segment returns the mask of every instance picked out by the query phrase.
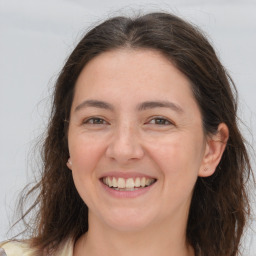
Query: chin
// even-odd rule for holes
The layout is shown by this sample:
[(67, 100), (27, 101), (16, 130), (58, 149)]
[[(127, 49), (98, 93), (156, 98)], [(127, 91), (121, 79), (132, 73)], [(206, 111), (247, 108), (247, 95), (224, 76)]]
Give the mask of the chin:
[(107, 225), (113, 229), (124, 232), (137, 232), (142, 230), (150, 226), (150, 223), (152, 223), (154, 218), (153, 217), (146, 214), (139, 213), (139, 211), (130, 209), (130, 210), (124, 209), (126, 210), (120, 210), (120, 209), (115, 211), (108, 215), (108, 218), (106, 215), (103, 217), (104, 221)]

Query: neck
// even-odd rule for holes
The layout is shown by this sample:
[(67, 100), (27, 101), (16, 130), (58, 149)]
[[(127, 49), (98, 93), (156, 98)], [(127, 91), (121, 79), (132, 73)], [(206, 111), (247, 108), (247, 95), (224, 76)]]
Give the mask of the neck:
[[(103, 255), (108, 256), (131, 256), (129, 255), (138, 256), (144, 255), (153, 256), (157, 255), (162, 256), (194, 256), (194, 249), (186, 242), (186, 226), (182, 227), (178, 226), (177, 222), (171, 223), (164, 223), (152, 226), (139, 231), (125, 231), (115, 230), (109, 227), (103, 225), (99, 225), (99, 222), (94, 220), (93, 218), (89, 218), (90, 224), (88, 232), (79, 238), (74, 249), (74, 256), (99, 256)], [(90, 229), (90, 226), (94, 228)]]

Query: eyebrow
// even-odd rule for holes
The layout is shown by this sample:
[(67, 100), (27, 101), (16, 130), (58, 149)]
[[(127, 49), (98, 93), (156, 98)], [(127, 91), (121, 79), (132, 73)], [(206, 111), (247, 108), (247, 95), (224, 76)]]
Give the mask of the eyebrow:
[(138, 105), (138, 110), (141, 111), (149, 109), (158, 108), (169, 108), (175, 111), (181, 113), (185, 111), (178, 105), (172, 102), (166, 101), (147, 101)]
[[(166, 101), (147, 101), (141, 103), (137, 106), (137, 110), (140, 111), (157, 108), (168, 108), (175, 111), (179, 113), (183, 113), (184, 111), (180, 106), (172, 102)], [(86, 100), (80, 104), (75, 108), (75, 112), (76, 112), (84, 108), (91, 107), (109, 110), (112, 111), (114, 111), (114, 107), (110, 104), (106, 102), (98, 100)]]
[(88, 107), (93, 107), (98, 108), (105, 109), (113, 111), (114, 109), (112, 105), (106, 102), (97, 100), (86, 100), (80, 104), (75, 108), (75, 112), (80, 110), (81, 109)]

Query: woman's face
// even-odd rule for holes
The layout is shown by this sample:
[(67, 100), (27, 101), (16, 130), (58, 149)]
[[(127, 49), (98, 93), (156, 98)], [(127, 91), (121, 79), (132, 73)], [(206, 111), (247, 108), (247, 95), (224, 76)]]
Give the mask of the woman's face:
[(72, 105), (68, 137), (70, 157), (72, 165), (68, 164), (72, 172), (75, 185), (81, 197), (89, 209), (89, 219), (119, 230), (136, 230), (151, 226), (168, 223), (175, 225), (186, 225), (193, 188), (198, 176), (204, 170), (204, 159), (207, 149), (207, 144), (202, 127), (202, 120), (200, 112), (191, 90), (189, 80), (164, 57), (155, 50), (135, 50), (123, 49), (104, 53), (96, 57), (88, 63), (82, 71), (76, 83), (74, 98)]

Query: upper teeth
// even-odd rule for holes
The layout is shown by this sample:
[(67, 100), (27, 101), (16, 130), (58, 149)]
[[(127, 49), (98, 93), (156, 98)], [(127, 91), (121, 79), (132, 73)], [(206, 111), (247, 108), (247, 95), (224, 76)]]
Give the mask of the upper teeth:
[(110, 187), (125, 189), (125, 188), (130, 189), (148, 186), (152, 184), (155, 180), (155, 179), (143, 177), (138, 177), (134, 179), (133, 178), (123, 179), (125, 178), (105, 177), (103, 179), (103, 183)]

